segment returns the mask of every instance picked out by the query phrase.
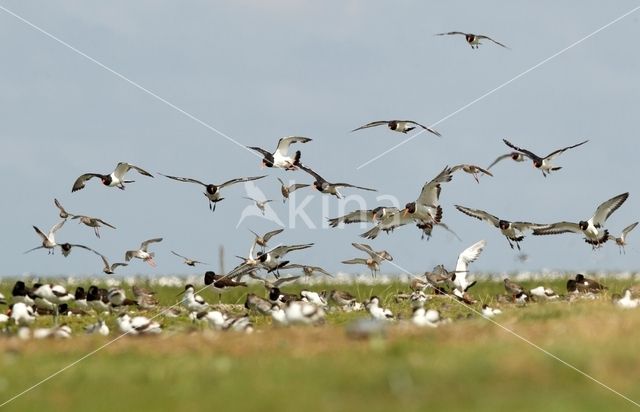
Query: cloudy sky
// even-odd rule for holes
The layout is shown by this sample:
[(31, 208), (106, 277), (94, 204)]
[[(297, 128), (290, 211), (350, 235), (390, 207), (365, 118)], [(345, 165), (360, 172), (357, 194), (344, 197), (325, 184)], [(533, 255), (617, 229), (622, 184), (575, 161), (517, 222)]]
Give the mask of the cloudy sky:
[[(509, 149), (501, 142), (504, 137), (541, 155), (588, 138), (591, 142), (558, 158), (562, 170), (545, 179), (529, 164), (506, 161), (495, 166), (494, 175), (476, 183), (469, 175), (459, 174), (441, 190), (445, 221), (464, 241), (435, 228), (432, 240), (421, 240), (418, 229), (410, 225), (370, 242), (376, 248), (390, 250), (400, 268), (420, 273), (439, 263), (453, 266), (458, 252), (480, 239), (488, 241), (484, 254), (472, 267), (478, 271), (559, 270), (638, 270), (640, 233), (631, 233), (626, 256), (612, 243), (595, 252), (577, 234), (526, 238), (522, 245), (530, 260), (522, 264), (496, 229), (459, 213), (454, 204), (483, 209), (506, 219), (543, 222), (587, 219), (601, 201), (630, 190), (629, 200), (609, 219), (608, 226), (613, 233), (638, 219), (637, 146), (637, 116), (640, 110), (639, 10), (452, 116), (454, 112), (638, 6), (636, 2), (538, 2), (525, 4), (488, 1), (469, 7), (469, 2), (236, 0), (207, 2), (130, 1), (102, 2), (70, 1), (34, 2), (2, 1), (0, 15), (2, 50), (0, 109), (3, 237), (0, 276), (99, 273), (102, 264), (97, 256), (78, 249), (67, 258), (41, 250), (24, 255), (24, 251), (40, 243), (31, 225), (47, 230), (59, 220), (52, 200), (57, 197), (69, 211), (101, 217), (118, 229), (104, 229), (99, 240), (90, 229), (70, 220), (58, 233), (57, 240), (85, 244), (117, 261), (147, 238), (162, 236), (165, 241), (155, 246), (158, 266), (155, 270), (136, 260), (120, 274), (198, 273), (169, 253), (173, 250), (218, 265), (218, 247), (224, 243), (229, 267), (234, 255), (246, 255), (252, 238), (249, 229), (264, 232), (285, 224), (287, 230), (275, 240), (288, 244), (314, 242), (314, 248), (291, 255), (293, 261), (323, 266), (332, 271), (355, 271), (339, 262), (360, 255), (350, 245), (365, 228), (327, 229), (322, 222), (362, 203), (371, 208), (395, 198), (402, 204), (416, 199), (422, 186), (446, 165), (473, 163), (485, 166)], [(314, 141), (300, 146), (304, 162), (330, 180), (377, 188), (377, 194), (345, 189), (344, 194), (358, 194), (346, 204), (307, 189), (299, 191), (294, 202), (310, 217), (306, 220), (281, 202), (277, 178), (312, 183), (305, 173), (260, 168), (260, 159), (242, 145), (256, 145), (272, 150), (279, 138), (288, 135), (310, 136)], [(84, 190), (71, 194), (72, 182), (83, 172), (110, 172), (120, 160), (157, 172), (218, 183), (239, 176), (269, 175), (252, 187), (231, 186), (214, 214), (210, 212), (200, 187), (157, 176), (153, 179), (131, 174), (135, 181), (124, 192), (90, 180)], [(381, 128), (351, 133), (351, 129), (373, 120), (407, 118), (434, 126), (444, 137), (423, 134), (363, 167), (357, 168), (408, 137)], [(434, 37), (435, 33), (454, 30), (484, 33), (511, 47), (507, 50), (489, 42), (472, 51), (461, 36)], [(242, 196), (262, 194), (274, 200), (268, 219), (260, 218)], [(10, 11), (129, 79), (130, 83), (13, 16)], [(382, 271), (399, 272), (389, 264)]]

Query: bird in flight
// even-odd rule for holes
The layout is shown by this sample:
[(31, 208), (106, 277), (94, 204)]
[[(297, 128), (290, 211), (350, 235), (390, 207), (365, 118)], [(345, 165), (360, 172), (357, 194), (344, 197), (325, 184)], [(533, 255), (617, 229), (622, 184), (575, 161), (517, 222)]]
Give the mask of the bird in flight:
[(504, 48), (510, 49), (509, 47), (485, 35), (479, 35), (457, 31), (453, 31), (451, 32), (439, 33), (435, 36), (452, 35), (461, 35), (465, 36), (465, 39), (471, 47), (472, 49), (476, 49), (482, 44), (480, 40), (488, 40)]
[(364, 129), (374, 127), (385, 125), (391, 130), (397, 132), (403, 133), (405, 134), (413, 130), (417, 127), (419, 127), (441, 138), (441, 134), (435, 130), (421, 124), (417, 122), (410, 120), (390, 120), (388, 121), (384, 120), (382, 121), (374, 121), (359, 127), (351, 131), (353, 132)]

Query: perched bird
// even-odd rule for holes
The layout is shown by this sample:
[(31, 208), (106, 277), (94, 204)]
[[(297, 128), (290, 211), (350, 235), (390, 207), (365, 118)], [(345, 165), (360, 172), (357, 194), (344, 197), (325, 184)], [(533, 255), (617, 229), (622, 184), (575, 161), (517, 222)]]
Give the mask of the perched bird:
[(259, 147), (248, 147), (248, 148), (263, 154), (262, 166), (272, 168), (272, 167), (285, 169), (286, 170), (296, 170), (300, 164), (301, 152), (297, 151), (294, 156), (288, 156), (288, 150), (290, 145), (296, 143), (306, 143), (311, 141), (312, 139), (306, 137), (294, 136), (290, 136), (279, 139), (276, 150), (273, 154)]
[(520, 294), (524, 293), (524, 288), (521, 286), (512, 281), (508, 278), (504, 278), (504, 286), (506, 290), (512, 297), (515, 301), (516, 296), (520, 295)]
[(37, 328), (32, 331), (32, 335), (34, 339), (47, 339), (52, 338), (59, 339), (57, 338), (66, 339), (71, 338), (72, 331), (71, 327), (66, 324), (61, 325), (48, 328)]
[(328, 304), (326, 300), (320, 293), (308, 290), (303, 290), (300, 292), (301, 300), (323, 307), (327, 306)]
[(469, 164), (461, 164), (452, 167), (449, 173), (453, 173), (459, 170), (461, 170), (469, 174), (471, 174), (476, 182), (479, 183), (479, 179), (478, 175), (481, 173), (484, 175), (493, 176), (489, 171), (478, 166)]
[(554, 159), (565, 151), (569, 149), (575, 148), (584, 144), (590, 140), (586, 140), (577, 144), (559, 149), (552, 152), (548, 155), (544, 157), (541, 157), (528, 150), (519, 148), (511, 143), (507, 140), (503, 139), (504, 143), (508, 146), (517, 151), (522, 153), (531, 159), (535, 168), (540, 169), (544, 177), (552, 171), (556, 171), (561, 169), (563, 167), (557, 167), (552, 165), (551, 163)]
[(273, 237), (283, 232), (285, 230), (283, 229), (278, 229), (276, 230), (270, 231), (261, 236), (262, 235), (259, 235), (255, 232), (251, 230), (250, 231), (255, 237), (255, 244), (256, 244), (262, 247), (263, 249), (266, 248), (268, 241)]
[(77, 308), (81, 310), (86, 312), (86, 311), (90, 310), (90, 308), (87, 302), (87, 294), (84, 288), (80, 286), (78, 286), (75, 291), (74, 296), (74, 302)]
[(609, 235), (609, 240), (613, 240), (619, 246), (620, 252), (621, 253), (625, 253), (626, 255), (625, 246), (627, 245), (626, 238), (631, 231), (638, 225), (638, 222), (636, 222), (632, 224), (623, 229), (621, 235), (618, 237), (612, 236), (614, 235)]
[(176, 181), (198, 184), (205, 187), (204, 196), (208, 199), (210, 210), (215, 211), (217, 203), (225, 199), (221, 197), (221, 190), (225, 187), (244, 182), (252, 181), (264, 178), (266, 176), (245, 177), (232, 179), (218, 185), (211, 183), (207, 184), (195, 179), (191, 178), (173, 176), (161, 174), (163, 176)]
[(545, 286), (539, 286), (535, 288), (534, 288), (529, 291), (529, 295), (533, 296), (537, 298), (541, 298), (547, 300), (554, 300), (559, 298), (559, 297), (552, 289), (544, 287)]
[(501, 309), (491, 307), (486, 304), (482, 304), (482, 313), (485, 317), (489, 318), (493, 317), (502, 313)]
[(268, 203), (273, 202), (273, 200), (268, 199), (262, 200), (258, 200), (251, 197), (249, 197), (243, 196), (244, 199), (251, 200), (260, 211), (261, 211), (262, 215), (265, 215), (267, 202)]
[(287, 185), (279, 178), (277, 178), (278, 180), (281, 184), (281, 193), (283, 197), (283, 203), (285, 203), (291, 193), (299, 189), (310, 186), (309, 184), (295, 184)]
[(67, 218), (75, 216), (74, 214), (68, 213), (58, 200), (54, 198), (54, 202), (55, 206), (59, 209), (59, 217), (62, 219), (67, 219)]
[(155, 292), (150, 290), (146, 289), (134, 284), (132, 287), (132, 292), (137, 302), (140, 309), (146, 310), (155, 308), (158, 304), (158, 300), (155, 296)]
[(67, 219), (62, 220), (52, 227), (47, 234), (43, 233), (38, 227), (34, 226), (33, 227), (36, 232), (42, 240), (42, 245), (28, 250), (23, 253), (28, 253), (35, 250), (39, 249), (44, 248), (49, 250), (49, 254), (53, 254), (53, 251), (57, 244), (55, 240), (55, 233), (63, 226)]
[(139, 174), (154, 178), (151, 174), (141, 168), (124, 162), (119, 162), (112, 173), (106, 175), (95, 173), (87, 173), (82, 175), (77, 178), (72, 187), (72, 193), (85, 188), (85, 182), (95, 177), (99, 178), (104, 185), (108, 187), (117, 187), (123, 190), (125, 189), (125, 184), (135, 182), (132, 180), (125, 180), (124, 178), (126, 173), (132, 169), (136, 170)]
[(482, 210), (469, 208), (457, 205), (456, 204), (456, 209), (467, 215), (486, 222), (499, 229), (506, 238), (512, 250), (515, 244), (518, 250), (521, 250), (520, 243), (524, 238), (525, 231), (543, 227), (544, 225), (523, 221), (513, 222), (502, 219)]
[(351, 131), (353, 132), (364, 129), (374, 127), (385, 125), (391, 130), (397, 132), (403, 133), (405, 134), (413, 130), (417, 127), (419, 127), (441, 138), (441, 134), (435, 130), (414, 121), (410, 120), (391, 120), (387, 121), (374, 121), (359, 127)]
[(112, 288), (108, 290), (108, 299), (110, 303), (111, 307), (130, 306), (137, 306), (137, 300), (132, 300), (127, 298), (124, 289), (120, 288)]
[(296, 269), (301, 268), (305, 276), (310, 277), (316, 272), (330, 277), (334, 276), (322, 268), (317, 266), (312, 266), (296, 264), (288, 264), (282, 267), (283, 270), (290, 269)]
[(348, 311), (355, 310), (357, 307), (356, 297), (346, 291), (332, 290), (329, 292), (320, 293), (327, 301), (341, 307), (343, 310)]
[(522, 162), (526, 160), (526, 156), (523, 153), (519, 152), (512, 152), (500, 156), (493, 161), (486, 169), (487, 170), (491, 169), (491, 168), (499, 162), (505, 159), (510, 158), (514, 161), (517, 162)]
[(222, 330), (223, 327), (227, 318), (226, 314), (216, 310), (210, 310), (212, 311), (194, 312), (190, 312), (188, 317), (194, 321), (206, 321), (211, 328), (218, 330)]
[(98, 334), (104, 336), (108, 336), (110, 332), (109, 328), (106, 324), (104, 320), (100, 319), (95, 323), (87, 326), (86, 325), (85, 330), (86, 334)]
[(105, 312), (110, 311), (111, 308), (107, 290), (103, 288), (99, 288), (95, 285), (91, 285), (87, 291), (86, 300), (88, 306), (92, 308), (95, 312), (99, 314)]
[(271, 302), (253, 293), (248, 293), (244, 305), (247, 310), (254, 310), (258, 312), (263, 315), (270, 315), (272, 306)]
[(640, 304), (640, 299), (636, 298), (632, 298), (632, 294), (629, 289), (625, 289), (622, 297), (618, 294), (612, 294), (612, 302), (618, 307), (626, 309), (637, 308)]
[(565, 233), (582, 233), (585, 237), (585, 242), (592, 245), (594, 249), (605, 243), (609, 238), (609, 231), (603, 228), (606, 221), (610, 216), (614, 212), (627, 200), (629, 193), (627, 192), (614, 197), (606, 201), (599, 205), (594, 214), (589, 220), (576, 223), (564, 221), (538, 227), (533, 230), (533, 235), (551, 235)]
[(607, 287), (592, 279), (587, 278), (582, 274), (577, 274), (575, 278), (576, 286), (578, 290), (582, 292), (597, 293), (607, 289)]
[(26, 287), (26, 285), (22, 280), (17, 280), (12, 289), (12, 303), (23, 303), (29, 306), (34, 305), (35, 301), (35, 296), (33, 293), (32, 289)]
[(388, 308), (384, 308), (380, 307), (380, 299), (376, 296), (372, 296), (365, 306), (369, 312), (372, 317), (377, 320), (394, 320), (394, 315)]
[(454, 289), (463, 294), (470, 288), (476, 284), (476, 281), (469, 281), (467, 277), (468, 273), (468, 265), (478, 259), (486, 244), (485, 240), (480, 240), (464, 250), (459, 254), (456, 265), (455, 272), (451, 274), (450, 281)]
[(202, 312), (208, 309), (209, 305), (201, 296), (196, 294), (194, 286), (190, 284), (187, 284), (183, 292), (184, 296), (180, 303), (190, 312)]
[(507, 46), (485, 35), (479, 35), (457, 31), (448, 32), (435, 34), (436, 36), (451, 35), (464, 35), (465, 39), (472, 49), (477, 49), (481, 43), (481, 40), (488, 40), (504, 48), (508, 48)]
[(300, 163), (300, 168), (315, 178), (315, 180), (313, 183), (314, 188), (322, 193), (333, 195), (340, 199), (342, 196), (338, 189), (343, 187), (346, 188), (354, 188), (367, 191), (377, 191), (374, 189), (354, 185), (347, 183), (333, 183), (329, 182), (317, 173), (311, 169), (301, 164)]
[(137, 258), (142, 260), (148, 263), (152, 268), (157, 266), (154, 260), (155, 253), (151, 252), (148, 252), (148, 246), (153, 243), (157, 243), (162, 241), (162, 238), (155, 238), (153, 239), (147, 240), (141, 243), (139, 250), (130, 250), (125, 253), (125, 261), (128, 262), (133, 258)]
[(129, 265), (126, 263), (118, 263), (110, 264), (106, 257), (105, 256), (101, 254), (96, 252), (101, 258), (104, 264), (103, 271), (105, 274), (110, 275), (108, 274), (113, 274), (116, 268), (121, 266), (124, 267)]
[(272, 303), (283, 303), (285, 304), (289, 302), (296, 301), (300, 300), (302, 298), (299, 295), (291, 293), (286, 293), (281, 291), (278, 287), (274, 286), (269, 289), (268, 299)]
[(185, 264), (189, 266), (194, 267), (197, 265), (195, 264), (204, 264), (206, 265), (207, 263), (192, 259), (179, 254), (174, 251), (171, 251), (171, 253), (183, 259)]
[(161, 325), (157, 322), (151, 320), (143, 316), (138, 316), (131, 318), (128, 314), (124, 313), (119, 316), (116, 320), (118, 324), (120, 331), (125, 334), (136, 335), (159, 334), (162, 330)]
[(32, 307), (22, 302), (15, 302), (10, 307), (10, 311), (9, 316), (16, 324), (21, 326), (28, 325), (34, 322), (36, 318), (36, 316)]
[(36, 296), (47, 300), (55, 305), (68, 302), (74, 300), (74, 295), (68, 292), (62, 285), (46, 284), (34, 284), (33, 294)]
[(221, 300), (221, 294), (226, 291), (227, 291), (236, 287), (247, 287), (247, 284), (244, 282), (236, 281), (226, 276), (222, 275), (218, 275), (212, 271), (207, 271), (204, 275), (204, 284), (207, 286), (212, 285), (213, 289), (217, 291), (219, 295), (219, 300)]
[(272, 305), (271, 315), (274, 321), (282, 325), (312, 325), (319, 324), (323, 322), (326, 314), (323, 308), (312, 303), (301, 301), (290, 301), (281, 306), (277, 304)]
[(95, 233), (96, 237), (100, 238), (99, 229), (101, 226), (101, 224), (116, 230), (114, 226), (108, 223), (101, 219), (93, 217), (82, 215), (74, 215), (71, 219), (80, 219), (79, 223), (85, 224), (87, 226), (93, 228)]
[(432, 309), (426, 310), (422, 306), (418, 306), (413, 308), (411, 323), (416, 326), (421, 327), (437, 327), (441, 323), (440, 314), (437, 310)]

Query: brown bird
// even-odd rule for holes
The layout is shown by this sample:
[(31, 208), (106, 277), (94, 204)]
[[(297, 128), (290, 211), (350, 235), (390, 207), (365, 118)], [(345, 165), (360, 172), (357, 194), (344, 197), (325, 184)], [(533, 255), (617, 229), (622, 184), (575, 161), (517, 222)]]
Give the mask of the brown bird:
[(81, 223), (89, 227), (93, 228), (95, 233), (96, 237), (100, 238), (99, 229), (101, 226), (101, 224), (111, 228), (116, 229), (117, 228), (101, 219), (93, 217), (82, 215), (75, 215), (70, 219), (80, 219), (79, 223)]
[(207, 271), (204, 275), (204, 282), (206, 286), (212, 285), (213, 289), (217, 291), (219, 295), (219, 302), (221, 301), (221, 297), (222, 293), (236, 287), (245, 287), (248, 285), (244, 282), (236, 281), (226, 276), (218, 275), (212, 271)]
[(299, 189), (310, 186), (309, 184), (295, 184), (287, 185), (279, 178), (277, 178), (278, 180), (281, 184), (281, 193), (283, 197), (283, 203), (285, 203), (291, 193)]

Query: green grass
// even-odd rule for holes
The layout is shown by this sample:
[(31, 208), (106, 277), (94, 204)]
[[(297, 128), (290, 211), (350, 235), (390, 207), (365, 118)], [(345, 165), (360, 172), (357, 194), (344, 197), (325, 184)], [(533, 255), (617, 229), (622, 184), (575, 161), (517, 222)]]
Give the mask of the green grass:
[[(249, 335), (209, 331), (182, 319), (161, 318), (165, 331), (162, 336), (146, 338), (124, 337), (10, 403), (7, 409), (14, 410), (126, 410), (174, 410), (199, 409), (287, 411), (346, 410), (388, 411), (465, 410), (568, 411), (631, 410), (637, 407), (444, 296), (427, 303), (457, 321), (436, 329), (417, 330), (401, 322), (389, 328), (386, 337), (369, 340), (347, 339), (343, 325), (365, 313), (331, 313), (324, 327), (273, 328), (270, 319), (255, 315), (256, 333)], [(617, 310), (606, 296), (598, 301), (538, 303), (520, 307), (501, 305), (504, 312), (496, 321), (636, 401), (640, 400), (640, 358), (637, 347), (640, 336), (640, 312)], [(94, 318), (67, 318), (77, 335), (68, 341), (19, 341), (14, 338), (0, 338), (0, 403), (108, 342), (107, 338), (82, 336), (82, 326)], [(396, 313), (408, 318), (410, 311), (408, 302), (395, 303), (392, 295), (407, 288), (400, 284), (368, 286), (359, 285), (314, 285), (313, 290), (337, 288), (349, 290), (363, 300), (376, 293)], [(496, 294), (503, 292), (501, 283), (486, 282), (474, 287), (474, 296), (491, 304)], [(162, 305), (176, 302), (177, 288), (157, 288)], [(225, 303), (244, 303), (245, 290), (222, 295)], [(608, 281), (611, 292), (621, 291), (627, 282)], [(549, 284), (558, 292), (564, 291), (564, 280)], [(217, 302), (217, 296), (211, 291), (202, 292), (208, 301)], [(8, 297), (11, 285), (1, 283), (0, 290)], [(106, 319), (115, 338), (115, 323), (112, 317)], [(302, 288), (295, 284), (282, 289), (294, 292)], [(48, 326), (50, 319), (43, 317), (37, 322)], [(253, 292), (264, 293), (258, 286), (250, 287)], [(540, 282), (523, 283), (530, 288)]]

